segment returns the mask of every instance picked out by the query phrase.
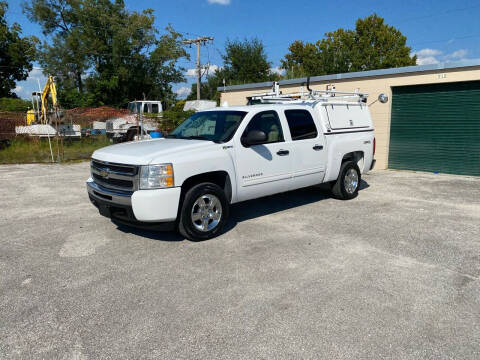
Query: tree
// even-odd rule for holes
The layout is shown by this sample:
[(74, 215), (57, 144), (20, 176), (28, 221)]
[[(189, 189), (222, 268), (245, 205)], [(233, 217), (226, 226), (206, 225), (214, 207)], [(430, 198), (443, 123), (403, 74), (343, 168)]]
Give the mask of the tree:
[[(222, 56), (225, 65), (206, 77), (206, 81), (201, 82), (201, 97), (219, 102), (220, 98), (217, 88), (223, 86), (223, 80), (228, 85), (242, 84), (247, 83), (269, 81), (274, 81), (280, 79), (279, 75), (271, 71), (271, 62), (268, 61), (262, 42), (255, 38), (250, 40), (246, 39), (243, 41), (227, 41), (225, 48), (225, 52)], [(196, 99), (196, 84), (193, 84), (191, 93), (188, 97), (189, 100)]]
[(174, 105), (168, 109), (163, 112), (163, 116), (161, 122), (168, 129), (172, 129), (176, 127), (181, 123), (191, 116), (196, 112), (192, 110), (186, 111), (183, 110), (186, 102), (185, 100), (180, 100)]
[(9, 5), (5, 2), (0, 0), (0, 97), (17, 97), (12, 91), (15, 87), (16, 81), (26, 80), (29, 72), (32, 70), (32, 64), (35, 54), (35, 47), (37, 39), (33, 37), (21, 37), (21, 28), (16, 22), (9, 27), (5, 17)]
[[(216, 70), (213, 74), (207, 75), (205, 80), (201, 84), (201, 97), (204, 99), (213, 100), (217, 101), (217, 105), (220, 100), (220, 94), (217, 90), (217, 88), (223, 86), (223, 81), (226, 77), (225, 70), (222, 68)], [(197, 91), (196, 84), (192, 84), (191, 92), (187, 98), (189, 100), (196, 100), (197, 96), (196, 95)]]
[(7, 98), (3, 97), (5, 98), (0, 98), (0, 111), (19, 112), (24, 113), (29, 109), (32, 107), (31, 101), (17, 98)]
[(224, 61), (224, 66), (223, 71), (227, 84), (236, 84), (256, 82), (269, 81), (278, 79), (278, 75), (271, 72), (271, 64), (268, 60), (262, 42), (255, 38), (251, 40), (246, 39), (243, 41), (227, 41), (225, 49), (225, 53), (222, 57)]
[(132, 100), (146, 98), (163, 100), (166, 104), (174, 101), (175, 97), (170, 84), (184, 81), (183, 69), (177, 66), (177, 60), (188, 56), (181, 42), (181, 35), (168, 26), (164, 34), (158, 38), (158, 32), (154, 25), (153, 9), (147, 9), (140, 12), (126, 10), (123, 0), (30, 0), (24, 9), (31, 20), (40, 24), (45, 35), (50, 36), (50, 41), (42, 44), (40, 61), (46, 71), (57, 76), (60, 101), (64, 107), (84, 105), (99, 105), (104, 104), (120, 106)]
[(384, 19), (374, 14), (364, 19), (357, 20), (355, 42), (358, 53), (358, 57), (354, 58), (352, 62), (352, 71), (356, 71), (407, 66), (416, 65), (416, 56), (410, 57), (411, 48), (406, 45), (406, 37), (397, 29), (384, 23)]
[(287, 78), (294, 78), (313, 75), (319, 71), (320, 65), (320, 60), (317, 47), (311, 43), (306, 43), (297, 40), (290, 45), (289, 48), (290, 53), (285, 56), (285, 60), (281, 60), (281, 67), (285, 69)]
[(346, 30), (341, 28), (325, 34), (325, 38), (318, 41), (314, 44), (297, 41), (290, 45), (289, 52), (282, 61), (282, 68), (287, 69), (287, 77), (309, 76), (380, 69), (416, 65), (416, 56), (410, 57), (411, 48), (406, 45), (406, 37), (397, 29), (384, 23), (384, 19), (374, 14), (364, 19), (358, 19), (354, 30)]

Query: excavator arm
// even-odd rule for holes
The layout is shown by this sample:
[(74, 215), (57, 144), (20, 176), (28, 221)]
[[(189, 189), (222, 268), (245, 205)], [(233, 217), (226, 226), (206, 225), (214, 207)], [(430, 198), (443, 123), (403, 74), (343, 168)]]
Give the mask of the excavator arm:
[(41, 115), (42, 121), (45, 125), (46, 124), (48, 123), (47, 114), (47, 107), (48, 95), (50, 94), (51, 95), (53, 107), (57, 110), (59, 105), (58, 103), (57, 96), (57, 92), (53, 76), (49, 75), (46, 83), (41, 95)]

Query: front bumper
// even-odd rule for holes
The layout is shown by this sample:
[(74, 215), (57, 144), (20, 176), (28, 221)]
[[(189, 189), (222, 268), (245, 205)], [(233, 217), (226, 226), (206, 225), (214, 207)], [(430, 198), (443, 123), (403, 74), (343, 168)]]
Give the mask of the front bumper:
[(151, 190), (142, 190), (131, 193), (118, 192), (113, 190), (107, 189), (97, 184), (90, 178), (86, 184), (90, 200), (99, 210), (100, 214), (109, 218), (114, 222), (142, 228), (146, 228), (154, 230), (170, 230), (174, 228), (175, 222), (177, 216), (181, 190), (180, 188), (174, 188)]
[(95, 183), (92, 178), (88, 179), (86, 184), (89, 195), (96, 199), (105, 201), (106, 203), (110, 203), (114, 205), (127, 206), (131, 206), (131, 197), (132, 193), (121, 192), (105, 188)]

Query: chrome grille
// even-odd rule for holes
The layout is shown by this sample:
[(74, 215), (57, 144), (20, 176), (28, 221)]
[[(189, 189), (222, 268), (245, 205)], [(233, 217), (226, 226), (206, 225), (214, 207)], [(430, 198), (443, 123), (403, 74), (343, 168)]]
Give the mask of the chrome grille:
[(91, 172), (94, 182), (103, 187), (109, 189), (126, 192), (130, 193), (138, 189), (138, 177), (139, 167), (134, 165), (130, 165), (106, 162), (92, 159), (91, 162)]

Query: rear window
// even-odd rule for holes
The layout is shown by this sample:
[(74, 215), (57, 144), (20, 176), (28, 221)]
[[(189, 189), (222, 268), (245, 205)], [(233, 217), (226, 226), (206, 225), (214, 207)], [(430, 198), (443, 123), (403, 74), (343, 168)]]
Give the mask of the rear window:
[(293, 140), (300, 140), (305, 139), (316, 138), (318, 133), (313, 119), (309, 111), (303, 110), (285, 110), (285, 114), (289, 127), (292, 139)]

